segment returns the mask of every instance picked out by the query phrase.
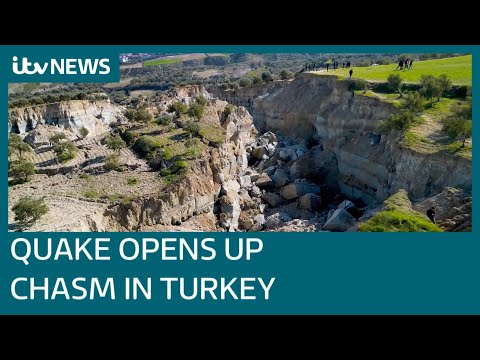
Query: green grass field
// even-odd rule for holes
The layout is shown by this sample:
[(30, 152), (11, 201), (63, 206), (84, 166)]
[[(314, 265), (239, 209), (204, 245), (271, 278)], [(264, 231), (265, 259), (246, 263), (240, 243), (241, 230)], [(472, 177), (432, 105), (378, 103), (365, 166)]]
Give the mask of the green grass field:
[[(436, 77), (442, 74), (446, 74), (451, 79), (453, 84), (458, 85), (471, 85), (472, 81), (472, 55), (461, 56), (441, 59), (421, 61), (414, 61), (413, 66), (411, 70), (395, 70), (398, 64), (393, 64), (363, 67), (353, 67), (353, 78), (361, 78), (370, 81), (385, 82), (390, 74), (399, 74), (405, 83), (417, 83), (422, 75), (432, 75)], [(336, 70), (329, 70), (327, 75), (338, 75), (347, 77), (349, 69), (340, 68)], [(325, 75), (325, 72), (317, 72), (316, 75)]]
[(360, 232), (442, 232), (443, 230), (433, 223), (423, 214), (416, 211), (411, 208), (411, 202), (405, 190), (402, 189), (384, 201), (384, 206), (383, 210), (377, 213), (370, 219), (359, 226)]
[(157, 59), (145, 61), (144, 64), (145, 67), (162, 65), (166, 65), (178, 63), (182, 62), (182, 59), (180, 58), (166, 58), (164, 59)]

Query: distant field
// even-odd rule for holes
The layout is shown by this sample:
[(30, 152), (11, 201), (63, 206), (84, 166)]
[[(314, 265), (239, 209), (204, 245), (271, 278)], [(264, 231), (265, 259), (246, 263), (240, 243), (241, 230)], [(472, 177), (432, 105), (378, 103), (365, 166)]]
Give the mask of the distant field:
[[(472, 81), (472, 55), (422, 61), (414, 61), (413, 66), (411, 70), (395, 70), (398, 64), (394, 64), (363, 67), (353, 67), (353, 78), (361, 78), (370, 81), (378, 81), (385, 82), (390, 74), (399, 74), (402, 78), (404, 82), (411, 83), (419, 82), (421, 75), (432, 75), (437, 77), (442, 74), (446, 74), (451, 79), (453, 84), (460, 85), (471, 85)], [(334, 75), (349, 76), (348, 69), (341, 68), (334, 71), (329, 69), (328, 74)], [(314, 73), (320, 75), (325, 75), (326, 71), (322, 70)]]
[(228, 56), (227, 54), (219, 53), (193, 53), (191, 54), (180, 54), (173, 57), (166, 57), (145, 61), (144, 64), (145, 67), (151, 66), (166, 65), (178, 63), (188, 60), (194, 60), (203, 59), (208, 56)]
[(153, 66), (164, 65), (173, 64), (182, 62), (182, 59), (180, 58), (165, 58), (163, 59), (157, 59), (145, 61), (144, 64), (145, 67)]

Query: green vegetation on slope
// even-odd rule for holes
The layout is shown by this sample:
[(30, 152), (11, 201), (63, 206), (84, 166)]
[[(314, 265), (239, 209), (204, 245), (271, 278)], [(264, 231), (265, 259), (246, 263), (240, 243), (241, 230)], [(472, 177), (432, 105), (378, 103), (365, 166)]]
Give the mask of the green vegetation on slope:
[(361, 224), (358, 229), (362, 232), (442, 232), (443, 230), (433, 223), (424, 215), (416, 211), (411, 208), (411, 203), (405, 190), (401, 189), (396, 193), (384, 201), (384, 209), (376, 214), (366, 222)]
[(168, 65), (182, 62), (182, 59), (180, 58), (166, 58), (162, 59), (157, 59), (145, 61), (144, 64), (145, 67), (163, 65)]
[(452, 109), (456, 105), (464, 106), (468, 101), (454, 99), (443, 98), (429, 107), (423, 112), (423, 116), (426, 121), (418, 126), (415, 126), (406, 132), (400, 142), (400, 146), (411, 149), (423, 154), (432, 154), (440, 152), (457, 155), (470, 160), (472, 159), (472, 146), (471, 141), (466, 143), (463, 147), (463, 141), (452, 138), (442, 133), (441, 129), (443, 120), (452, 115)]
[[(432, 75), (436, 77), (445, 74), (451, 79), (453, 84), (458, 85), (471, 85), (472, 81), (472, 55), (461, 56), (441, 59), (421, 61), (414, 61), (412, 69), (406, 70), (395, 70), (398, 64), (393, 64), (362, 67), (353, 67), (353, 77), (378, 82), (386, 82), (390, 74), (400, 74), (404, 82), (409, 83), (415, 83), (419, 82), (422, 75)], [(340, 68), (336, 70), (329, 70), (328, 75), (338, 75), (348, 77), (348, 69)], [(316, 73), (318, 75), (326, 75), (326, 72)]]

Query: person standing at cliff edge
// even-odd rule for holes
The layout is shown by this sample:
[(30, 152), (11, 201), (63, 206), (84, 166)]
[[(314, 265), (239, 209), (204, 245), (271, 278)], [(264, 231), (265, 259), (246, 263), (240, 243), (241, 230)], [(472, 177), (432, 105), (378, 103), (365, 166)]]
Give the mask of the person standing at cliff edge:
[(428, 217), (432, 222), (432, 223), (436, 224), (435, 215), (435, 208), (433, 206), (429, 209), (428, 209), (426, 213)]
[(351, 78), (353, 73), (353, 69), (350, 69), (349, 72), (350, 78)]

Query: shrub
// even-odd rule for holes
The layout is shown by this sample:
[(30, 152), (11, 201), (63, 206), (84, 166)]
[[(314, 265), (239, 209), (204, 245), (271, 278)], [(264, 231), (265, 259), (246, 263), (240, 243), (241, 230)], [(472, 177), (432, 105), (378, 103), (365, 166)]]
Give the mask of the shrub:
[(189, 138), (191, 139), (187, 139), (186, 143), (185, 141), (185, 146), (188, 148), (194, 147), (200, 145), (201, 142), (200, 139), (196, 138)]
[(431, 100), (431, 103), (433, 103), (433, 98), (436, 97), (440, 97), (443, 91), (442, 88), (441, 83), (434, 76), (430, 75), (422, 75), (420, 79), (420, 82), (422, 86), (421, 91), (423, 95), (427, 98)]
[(22, 137), (18, 134), (12, 133), (9, 137), (9, 145), (10, 145), (23, 142), (23, 141)]
[(82, 138), (86, 138), (87, 135), (88, 137), (89, 131), (87, 128), (83, 127), (81, 128), (80, 128), (79, 132)]
[(98, 197), (100, 196), (98, 192), (97, 191), (93, 189), (89, 189), (89, 190), (84, 191), (83, 196), (89, 199), (99, 198)]
[(160, 149), (160, 143), (152, 137), (143, 135), (145, 136), (140, 137), (135, 141), (134, 145), (134, 149), (138, 152), (144, 156), (151, 154), (153, 154), (159, 147)]
[(231, 104), (229, 104), (225, 107), (224, 111), (224, 115), (226, 119), (234, 110), (235, 108), (235, 106)]
[(437, 94), (437, 100), (439, 101), (444, 92), (450, 90), (451, 86), (452, 88), (452, 83), (450, 79), (445, 74), (441, 74), (443, 75), (440, 75), (437, 81), (438, 81), (438, 85), (441, 91)]
[(451, 95), (456, 98), (459, 98), (464, 99), (468, 96), (471, 96), (471, 92), (472, 90), (470, 86), (466, 86), (464, 85), (462, 86), (457, 86), (452, 88)]
[(157, 119), (157, 124), (160, 125), (165, 126), (170, 125), (173, 121), (173, 117), (167, 114), (161, 114)]
[(472, 137), (472, 105), (471, 100), (465, 105), (461, 105), (455, 104), (452, 108), (452, 115), (449, 116), (442, 120), (443, 125), (442, 132), (446, 134), (453, 139), (462, 139), (462, 147), (464, 147), (466, 139)]
[(168, 148), (166, 148), (162, 150), (162, 157), (167, 161), (171, 160), (174, 156), (174, 153)]
[(200, 125), (197, 123), (195, 122), (191, 122), (187, 124), (182, 128), (186, 131), (189, 132), (191, 137), (194, 137), (199, 135), (200, 129)]
[(262, 82), (262, 78), (259, 76), (257, 75), (253, 77), (252, 80), (252, 84), (254, 85), (261, 84)]
[(32, 152), (32, 149), (29, 144), (25, 143), (18, 134), (14, 134), (10, 136), (9, 143), (9, 149), (17, 154), (17, 156), (21, 159), (23, 158), (23, 154), (27, 152)]
[(368, 83), (366, 80), (362, 79), (349, 79), (348, 82), (348, 90), (351, 91), (359, 90), (364, 91), (368, 88)]
[(142, 109), (137, 110), (137, 112), (135, 116), (135, 120), (140, 122), (147, 123), (153, 119), (153, 118), (152, 114), (148, 111), (149, 110), (144, 108)]
[(188, 163), (186, 161), (182, 160), (178, 160), (174, 163), (173, 167), (176, 169), (184, 169), (188, 167)]
[(131, 121), (135, 120), (136, 115), (137, 111), (136, 110), (132, 108), (128, 108), (125, 112), (124, 114), (127, 119)]
[(273, 79), (272, 74), (269, 72), (263, 72), (261, 76), (262, 80), (262, 81), (267, 82), (272, 81)]
[(171, 173), (169, 169), (167, 168), (165, 168), (161, 170), (160, 173), (161, 176), (164, 177), (171, 175)]
[(63, 141), (64, 140), (66, 140), (66, 135), (63, 133), (59, 133), (57, 132), (49, 138), (50, 142), (53, 144), (57, 144)]
[(417, 91), (414, 91), (407, 94), (404, 101), (404, 108), (414, 114), (419, 114), (423, 111), (425, 98)]
[(128, 178), (127, 181), (127, 185), (136, 185), (138, 183), (138, 179), (136, 178)]
[(387, 81), (389, 89), (393, 92), (397, 92), (400, 88), (402, 81), (402, 79), (400, 75), (396, 74), (390, 74), (387, 79)]
[(12, 210), (15, 214), (15, 220), (23, 224), (33, 223), (48, 212), (48, 207), (43, 199), (39, 198), (35, 198), (26, 196), (21, 198), (12, 208)]
[(280, 77), (283, 81), (284, 80), (290, 79), (294, 77), (294, 74), (289, 70), (283, 69), (280, 73)]
[(245, 77), (240, 79), (239, 84), (242, 87), (247, 87), (252, 85), (252, 81), (249, 78)]
[(380, 128), (385, 131), (390, 131), (394, 130), (401, 131), (405, 131), (409, 129), (417, 120), (416, 115), (409, 111), (403, 111), (397, 114), (391, 114), (380, 124)]
[(107, 171), (118, 170), (120, 167), (119, 156), (116, 154), (111, 154), (106, 157), (105, 164), (104, 166)]
[(204, 111), (205, 110), (204, 106), (203, 106), (198, 103), (195, 103), (191, 104), (188, 111), (190, 116), (194, 117), (199, 120), (203, 117)]
[(11, 166), (10, 170), (12, 177), (18, 181), (25, 182), (29, 181), (28, 180), (29, 176), (35, 174), (35, 167), (33, 163), (29, 161), (24, 159), (19, 159), (21, 160), (14, 161)]
[(119, 153), (121, 149), (125, 147), (126, 145), (125, 141), (118, 134), (113, 136), (108, 134), (105, 138), (104, 142), (108, 149), (115, 151)]
[(76, 146), (70, 141), (66, 141), (64, 142), (58, 143), (53, 146), (53, 149), (57, 156), (57, 158), (60, 163), (64, 163), (76, 157)]
[(79, 175), (79, 178), (81, 179), (88, 180), (89, 180), (93, 177), (89, 174), (87, 173), (83, 173)]
[(201, 95), (197, 97), (196, 98), (195, 102), (200, 105), (202, 106), (206, 106), (208, 104), (208, 100), (203, 96)]
[(179, 117), (184, 114), (186, 114), (188, 110), (188, 106), (182, 102), (178, 101), (177, 101), (170, 106), (169, 111), (173, 111), (177, 117)]
[(129, 146), (130, 145), (136, 141), (140, 135), (137, 133), (133, 131), (125, 131), (127, 132), (123, 133), (123, 138), (126, 142)]

